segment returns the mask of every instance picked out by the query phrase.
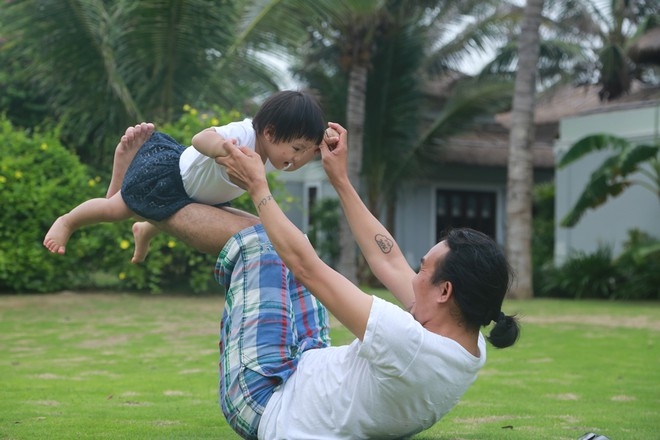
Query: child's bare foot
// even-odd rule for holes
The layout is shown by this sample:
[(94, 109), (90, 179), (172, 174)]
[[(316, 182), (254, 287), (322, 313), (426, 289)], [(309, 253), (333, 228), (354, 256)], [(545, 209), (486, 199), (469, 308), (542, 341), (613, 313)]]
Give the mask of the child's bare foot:
[(138, 150), (151, 135), (154, 130), (154, 123), (142, 123), (127, 128), (125, 133), (120, 140), (116, 148), (114, 157), (112, 178), (105, 198), (109, 198), (120, 190), (125, 173), (136, 154)]
[(52, 253), (65, 254), (65, 247), (68, 240), (73, 231), (68, 223), (66, 219), (66, 215), (59, 217), (53, 224), (47, 233), (43, 242), (43, 245)]
[(137, 222), (133, 224), (132, 228), (135, 244), (135, 248), (133, 256), (131, 260), (132, 263), (136, 264), (144, 261), (149, 251), (150, 243), (154, 236), (158, 234), (158, 229), (148, 222)]

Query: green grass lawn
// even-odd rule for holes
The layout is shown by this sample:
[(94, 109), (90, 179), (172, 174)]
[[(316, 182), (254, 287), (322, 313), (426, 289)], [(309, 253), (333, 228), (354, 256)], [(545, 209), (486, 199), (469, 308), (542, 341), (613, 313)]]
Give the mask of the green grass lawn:
[[(178, 297), (159, 295), (68, 294), (0, 297), (0, 377), (2, 381), (0, 405), (0, 439), (238, 439), (225, 422), (217, 403), (217, 336), (223, 300), (220, 296)], [(613, 439), (660, 439), (660, 303), (531, 300), (505, 303), (506, 313), (519, 313), (524, 329), (518, 345), (504, 350), (489, 349), (487, 362), (479, 378), (454, 410), (429, 430), (416, 436), (415, 440), (500, 439), (576, 439), (586, 432), (599, 432)], [(333, 330), (333, 344), (347, 343), (352, 337), (338, 324)]]

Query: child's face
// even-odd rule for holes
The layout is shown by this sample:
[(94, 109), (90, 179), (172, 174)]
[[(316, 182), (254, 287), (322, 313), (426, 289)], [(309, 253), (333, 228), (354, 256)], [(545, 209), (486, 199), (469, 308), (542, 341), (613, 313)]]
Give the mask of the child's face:
[(274, 143), (267, 140), (265, 147), (267, 157), (276, 169), (287, 171), (293, 171), (298, 169), (310, 161), (320, 152), (319, 145), (314, 144), (312, 140), (301, 138), (288, 142), (282, 142)]

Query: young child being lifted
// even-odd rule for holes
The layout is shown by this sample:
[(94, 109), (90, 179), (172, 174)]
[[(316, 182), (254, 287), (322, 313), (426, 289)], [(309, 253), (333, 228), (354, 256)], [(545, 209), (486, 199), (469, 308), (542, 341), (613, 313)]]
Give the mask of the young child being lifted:
[[(228, 145), (247, 147), (259, 154), (267, 169), (291, 171), (298, 169), (314, 158), (324, 137), (326, 125), (320, 104), (312, 95), (298, 91), (281, 91), (269, 97), (258, 110), (254, 118), (205, 129), (193, 136), (191, 147), (183, 146), (166, 134), (154, 131), (153, 124), (142, 123), (128, 129), (117, 147), (112, 178), (106, 197), (87, 200), (56, 220), (46, 234), (43, 244), (52, 253), (64, 254), (68, 240), (73, 232), (84, 226), (104, 222), (118, 222), (132, 217), (142, 220), (162, 221), (190, 203), (197, 202), (221, 207), (245, 192), (231, 182), (224, 167), (216, 163), (216, 158), (226, 155)], [(144, 261), (152, 238), (160, 231), (147, 221), (139, 221), (132, 226), (136, 244), (132, 263)]]

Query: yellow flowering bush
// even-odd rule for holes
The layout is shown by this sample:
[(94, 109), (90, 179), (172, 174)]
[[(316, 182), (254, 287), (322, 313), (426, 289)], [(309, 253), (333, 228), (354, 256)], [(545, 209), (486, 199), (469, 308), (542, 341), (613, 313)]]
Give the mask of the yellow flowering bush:
[(0, 116), (0, 229), (0, 292), (40, 292), (79, 288), (90, 284), (90, 274), (100, 267), (99, 248), (85, 229), (74, 235), (76, 246), (67, 247), (67, 254), (63, 256), (50, 254), (42, 245), (45, 233), (56, 218), (86, 199), (100, 196), (98, 185), (91, 186), (88, 171), (58, 140), (57, 129), (50, 132), (30, 131), (14, 127), (6, 118)]

